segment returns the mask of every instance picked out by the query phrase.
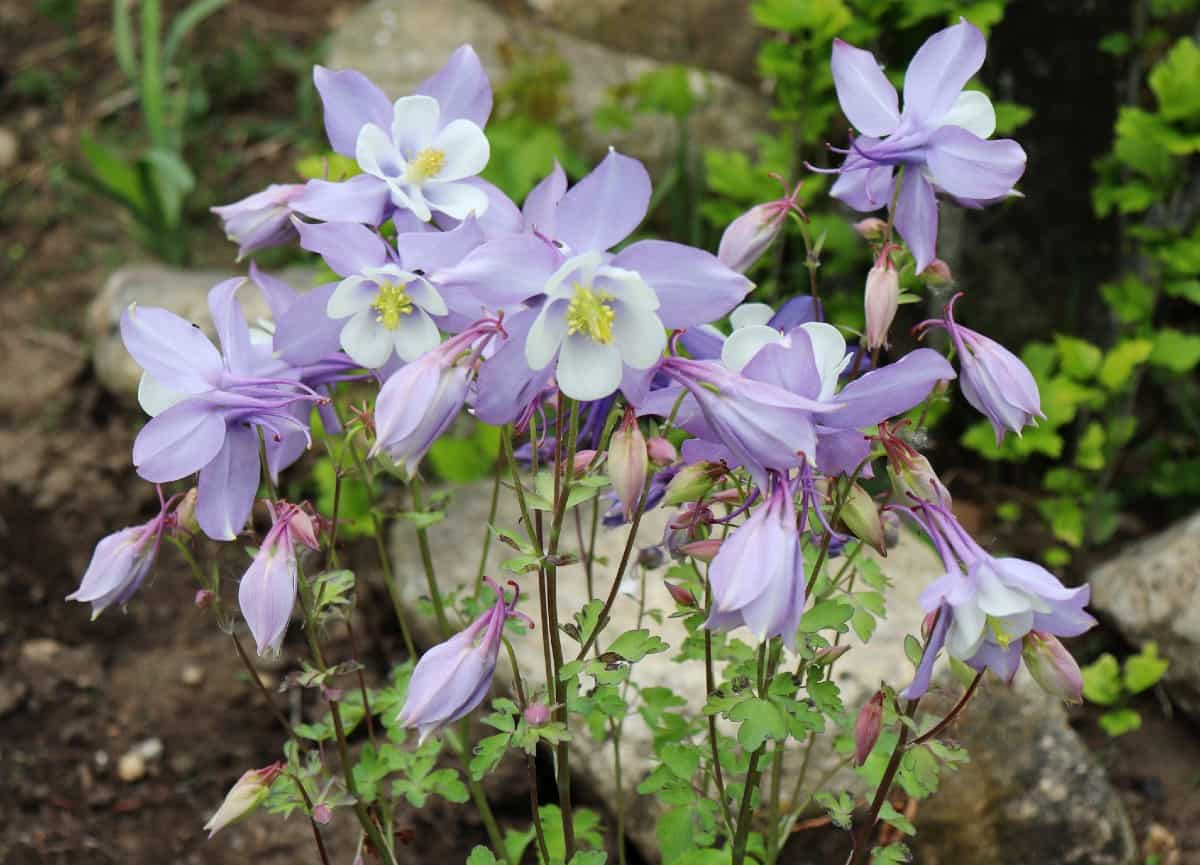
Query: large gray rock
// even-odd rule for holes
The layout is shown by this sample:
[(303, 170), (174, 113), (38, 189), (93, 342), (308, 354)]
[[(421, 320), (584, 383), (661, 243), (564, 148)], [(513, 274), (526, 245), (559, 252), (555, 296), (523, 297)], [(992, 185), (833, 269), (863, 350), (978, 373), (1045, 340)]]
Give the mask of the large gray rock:
[[(1103, 818), (1118, 836), (1128, 829), (1119, 805), (1098, 767), (1066, 723), (1063, 710), (1037, 689), (1022, 689), (1013, 697), (999, 689), (971, 713), (962, 735), (985, 747), (980, 760), (960, 773), (984, 776), (973, 782), (989, 791), (991, 807), (1005, 817), (992, 819), (993, 837), (1004, 838), (1010, 832), (1060, 833), (1073, 847), (1090, 850), (1088, 838), (1101, 836), (1088, 810), (1099, 800), (1104, 803)], [(938, 560), (926, 545), (904, 532), (899, 545), (890, 551), (885, 565), (894, 585), (887, 598), (889, 615), (872, 637), (869, 651), (850, 651), (837, 665), (843, 700), (852, 708), (862, 706), (883, 680), (901, 686), (912, 673), (902, 648), (905, 635), (919, 631), (921, 618), (917, 597), (931, 577), (939, 573)], [(442, 591), (473, 584), (476, 577), (478, 546), (488, 521), (491, 487), (486, 484), (456, 490), (446, 510), (446, 519), (430, 529), (436, 571)], [(628, 715), (621, 740), (628, 835), (649, 859), (657, 858), (652, 799), (629, 793), (656, 765), (650, 733), (639, 714)], [(672, 663), (668, 652), (647, 657), (633, 668), (632, 679), (641, 686), (671, 686), (697, 712), (707, 698), (703, 666)], [(571, 745), (572, 765), (581, 780), (604, 801), (614, 802), (611, 743), (599, 745), (579, 728)], [(411, 607), (428, 591), (412, 527), (400, 521), (393, 537), (395, 570), (402, 594)], [(558, 591), (560, 614), (566, 620), (588, 600), (582, 565), (561, 567)], [(601, 532), (596, 555), (608, 561), (595, 567), (596, 594), (607, 592), (624, 543), (625, 529)], [(526, 683), (544, 682), (544, 664), (539, 630), (513, 645)], [(929, 806), (940, 826), (936, 843), (963, 850), (976, 831), (968, 821), (957, 825), (940, 804)], [(630, 594), (620, 594), (612, 610), (611, 637), (638, 626), (638, 581), (629, 582)], [(663, 585), (662, 571), (651, 571), (645, 578), (646, 608), (671, 611), (675, 607)], [(667, 512), (658, 509), (647, 515), (638, 539), (642, 546), (660, 541)], [(679, 620), (667, 618), (660, 627), (647, 618), (642, 622), (674, 647), (679, 645), (685, 633)], [(502, 495), (495, 525), (519, 532), (518, 514), (513, 495)], [(522, 608), (536, 619), (539, 602), (535, 577), (521, 577)], [(488, 575), (505, 579), (499, 563), (515, 554), (509, 547), (493, 542), (488, 561)], [(1000, 750), (987, 752), (987, 741), (1021, 743), (1027, 754), (1006, 764)], [(1018, 865), (1018, 860), (996, 858), (938, 859), (938, 865)], [(1042, 816), (1028, 811), (1043, 787), (1059, 806)], [(856, 775), (844, 771), (829, 783), (864, 793)], [(438, 640), (432, 620), (413, 616), (425, 642)], [(1074, 865), (1112, 865), (1126, 860), (1103, 858), (1061, 859)], [(801, 755), (794, 753), (785, 770), (784, 790), (790, 789)], [(574, 530), (568, 517), (565, 551), (575, 551)], [(810, 767), (810, 778), (820, 777), (832, 762), (819, 762)], [(834, 756), (827, 743), (814, 749), (814, 756)], [(958, 797), (946, 793), (938, 803), (954, 804)], [(576, 645), (564, 636), (565, 651)], [(497, 669), (507, 680), (507, 663)], [(1003, 706), (1005, 711), (989, 711), (988, 705)], [(1029, 788), (1015, 786), (1017, 778)]]
[(1157, 641), (1160, 653), (1171, 662), (1165, 677), (1172, 694), (1189, 714), (1200, 717), (1200, 603), (1200, 512), (1160, 533), (1130, 546), (1090, 576), (1093, 607), (1112, 620), (1123, 635), (1132, 642)]
[[(661, 65), (658, 61), (613, 49), (536, 23), (524, 16), (509, 16), (477, 0), (443, 0), (434, 4), (420, 0), (374, 0), (348, 17), (331, 37), (328, 63), (333, 68), (358, 68), (393, 98), (408, 94), (423, 80), (439, 68), (459, 45), (470, 42), (478, 53), (497, 91), (508, 83), (513, 55), (558, 55), (568, 66), (571, 76), (565, 87), (563, 125), (577, 130), (590, 155), (599, 156), (610, 146), (639, 158), (658, 170), (671, 162), (675, 154), (676, 131), (672, 120), (640, 115), (629, 130), (603, 130), (594, 121), (595, 111), (608, 102), (611, 89), (627, 84)], [(754, 133), (766, 124), (767, 110), (764, 100), (754, 91), (719, 72), (694, 72), (692, 89), (705, 98), (693, 116), (690, 132), (693, 140), (708, 146), (751, 149)]]

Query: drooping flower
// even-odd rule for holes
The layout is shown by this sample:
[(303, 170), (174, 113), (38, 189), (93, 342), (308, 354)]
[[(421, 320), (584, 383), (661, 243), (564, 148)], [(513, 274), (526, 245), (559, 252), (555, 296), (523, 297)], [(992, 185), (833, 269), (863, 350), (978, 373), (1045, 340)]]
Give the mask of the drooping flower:
[(724, 231), (719, 244), (717, 258), (736, 272), (744, 272), (754, 265), (781, 232), (789, 213), (795, 213), (806, 219), (798, 203), (800, 188), (799, 183), (789, 195), (786, 188), (784, 198), (756, 205), (732, 221)]
[(705, 628), (723, 631), (746, 625), (760, 642), (779, 636), (789, 649), (795, 651), (797, 633), (805, 598), (805, 572), (801, 541), (797, 526), (791, 484), (782, 475), (774, 474), (766, 502), (722, 543), (711, 563), (712, 606)]
[(155, 517), (143, 524), (126, 528), (105, 537), (97, 545), (78, 588), (65, 599), (91, 604), (93, 621), (109, 606), (125, 604), (138, 590), (153, 566), (163, 534), (174, 527), (177, 521), (170, 508), (180, 499), (179, 495), (163, 502), (160, 490), (160, 511)]
[(1006, 198), (1025, 169), (1025, 153), (1018, 143), (1008, 139), (988, 140), (995, 129), (995, 110), (984, 93), (962, 89), (983, 63), (986, 50), (984, 35), (973, 25), (963, 20), (934, 34), (921, 46), (905, 74), (903, 114), (899, 109), (897, 94), (871, 53), (835, 39), (832, 51), (832, 71), (839, 102), (848, 119), (862, 134), (852, 142), (830, 194), (862, 213), (892, 205), (896, 168), (904, 169), (894, 215), (895, 225), (914, 256), (918, 274), (934, 261), (938, 221), (936, 191), (941, 191), (971, 207)]
[(931, 538), (941, 557), (947, 572), (928, 586), (920, 597), (923, 610), (937, 617), (914, 680), (903, 693), (906, 698), (913, 699), (928, 690), (935, 658), (943, 646), (950, 654), (978, 671), (990, 669), (1005, 682), (1011, 681), (1019, 666), (1026, 637), (1033, 631), (1058, 637), (1078, 636), (1097, 623), (1084, 608), (1090, 597), (1090, 587), (1066, 588), (1049, 571), (1034, 563), (1021, 559), (992, 557), (973, 540), (944, 505), (920, 501), (906, 511)]
[(295, 232), (291, 222), (292, 211), (291, 202), (304, 191), (303, 184), (273, 184), (263, 190), (231, 204), (209, 208), (221, 220), (226, 237), (239, 246), (238, 260), (255, 250), (281, 245), (294, 237)]
[(219, 351), (197, 327), (163, 308), (131, 306), (121, 318), (123, 344), (145, 372), (139, 388), (139, 402), (152, 418), (134, 440), (133, 461), (140, 476), (155, 483), (171, 482), (199, 471), (196, 517), (203, 531), (213, 539), (232, 540), (249, 516), (260, 479), (258, 430), (262, 430), (272, 472), (284, 467), (271, 457), (274, 450), (285, 450), (291, 460), (300, 455), (293, 442), (308, 442), (309, 430), (296, 407), (327, 401), (299, 379), (299, 373), (284, 360), (274, 357), (269, 343), (254, 342), (235, 295), (243, 279), (231, 279), (217, 285), (209, 292), (209, 305), (222, 347)]
[(204, 826), (210, 838), (223, 828), (247, 816), (266, 800), (273, 782), (284, 770), (284, 764), (277, 762), (261, 769), (246, 771), (229, 791), (218, 809)]
[(483, 701), (491, 686), (505, 624), (509, 618), (519, 618), (533, 625), (524, 614), (516, 610), (519, 591), (515, 583), (512, 601), (506, 601), (502, 588), (489, 578), (484, 578), (497, 594), (496, 604), (466, 628), (423, 654), (412, 673), (404, 706), (396, 719), (406, 727), (418, 729), (421, 741), (467, 715)]
[(296, 545), (301, 544), (315, 550), (318, 546), (312, 519), (300, 507), (284, 502), (268, 503), (273, 523), (239, 585), (239, 608), (255, 640), (258, 654), (278, 653), (285, 634), (296, 597), (298, 572)]
[(1039, 388), (1036, 381), (1026, 365), (1016, 355), (995, 341), (954, 321), (954, 305), (962, 293), (953, 296), (947, 305), (944, 318), (922, 322), (920, 328), (943, 326), (950, 335), (959, 357), (961, 373), (960, 385), (963, 395), (972, 406), (988, 418), (994, 429), (998, 446), (1008, 429), (1020, 435), (1025, 426), (1036, 424), (1036, 419), (1046, 417), (1041, 409)]

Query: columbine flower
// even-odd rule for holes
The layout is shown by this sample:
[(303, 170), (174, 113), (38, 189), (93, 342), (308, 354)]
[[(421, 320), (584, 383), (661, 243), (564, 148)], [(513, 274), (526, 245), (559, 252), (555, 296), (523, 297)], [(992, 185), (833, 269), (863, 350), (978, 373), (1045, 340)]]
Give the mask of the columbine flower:
[(470, 713), (483, 701), (490, 689), (505, 624), (509, 618), (519, 618), (531, 624), (526, 616), (515, 609), (520, 590), (513, 582), (514, 593), (512, 601), (506, 601), (502, 588), (489, 578), (484, 579), (495, 590), (497, 597), (495, 605), (462, 631), (424, 653), (419, 660), (410, 679), (406, 700), (397, 720), (407, 728), (418, 727), (421, 741)]
[(160, 491), (160, 511), (154, 518), (139, 526), (128, 527), (105, 537), (97, 545), (79, 587), (65, 599), (89, 603), (92, 607), (92, 619), (97, 618), (108, 606), (125, 604), (136, 592), (153, 566), (164, 531), (175, 526), (177, 519), (170, 511), (178, 496), (163, 502)]
[(756, 205), (731, 222), (722, 235), (718, 250), (718, 259), (732, 269), (739, 272), (745, 272), (756, 262), (781, 232), (788, 214), (793, 212), (806, 219), (798, 203), (800, 183), (789, 195), (785, 184), (783, 198)]
[(263, 768), (245, 772), (230, 790), (217, 811), (204, 826), (211, 837), (226, 826), (243, 818), (256, 809), (268, 796), (271, 784), (284, 770), (284, 764), (277, 762)]
[(832, 51), (832, 70), (838, 98), (846, 117), (863, 134), (852, 142), (830, 194), (863, 213), (892, 205), (896, 167), (905, 168), (893, 219), (896, 227), (915, 257), (917, 274), (934, 261), (938, 220), (935, 190), (941, 190), (973, 207), (1007, 197), (1025, 169), (1025, 152), (1013, 140), (987, 140), (995, 128), (995, 110), (984, 93), (962, 89), (982, 64), (987, 46), (979, 29), (964, 20), (931, 36), (912, 59), (905, 76), (903, 114), (899, 111), (897, 94), (871, 53), (835, 39)]
[(1036, 424), (1036, 418), (1045, 418), (1041, 409), (1039, 389), (1033, 375), (1020, 359), (994, 340), (958, 324), (953, 318), (953, 307), (960, 294), (954, 296), (947, 305), (944, 318), (921, 322), (920, 328), (940, 326), (949, 332), (960, 360), (961, 376), (960, 384), (963, 395), (970, 404), (988, 418), (994, 428), (997, 446), (1002, 440), (1007, 429), (1020, 435), (1023, 427)]
[(297, 569), (296, 543), (316, 550), (318, 546), (311, 518), (300, 507), (281, 501), (277, 506), (267, 503), (274, 521), (250, 566), (241, 579), (238, 598), (242, 614), (255, 640), (258, 654), (278, 653), (287, 628), (297, 591)]
[(489, 161), (489, 144), (482, 130), (492, 107), (492, 88), (472, 47), (463, 45), (453, 54), (445, 66), (419, 87), (416, 94), (390, 103), (380, 89), (355, 70), (336, 72), (317, 66), (313, 78), (324, 105), (326, 129), (334, 151), (355, 158), (363, 173), (339, 184), (313, 179), (293, 205), (295, 210), (317, 219), (380, 225), (394, 210), (413, 214), (408, 218), (427, 223), (435, 211), (460, 220), (473, 213), (480, 217), (488, 209), (489, 196), (474, 178)]
[(291, 221), (292, 210), (289, 204), (305, 190), (302, 184), (273, 184), (263, 190), (231, 204), (209, 208), (221, 219), (227, 239), (239, 245), (239, 261), (254, 250), (281, 245), (291, 239), (295, 234)]
[(722, 543), (711, 564), (712, 607), (705, 626), (711, 630), (730, 630), (743, 625), (748, 627), (760, 642), (779, 636), (790, 650), (795, 650), (797, 632), (804, 605), (805, 576), (803, 556), (790, 483), (782, 475), (775, 475), (766, 503)]
[(270, 344), (254, 343), (235, 294), (243, 279), (231, 279), (217, 285), (209, 292), (209, 304), (223, 351), (217, 349), (197, 327), (163, 308), (131, 306), (122, 316), (121, 331), (125, 347), (144, 371), (138, 400), (152, 418), (137, 436), (132, 456), (139, 475), (155, 483), (171, 482), (199, 471), (196, 517), (203, 531), (213, 539), (232, 540), (249, 516), (260, 479), (258, 430), (263, 431), (272, 472), (287, 462), (272, 457), (274, 450), (286, 451), (289, 460), (299, 456), (296, 441), (308, 442), (308, 425), (296, 412), (297, 405), (325, 402), (325, 398), (297, 380), (300, 374), (285, 362), (272, 356)]
[(1090, 597), (1090, 586), (1067, 589), (1051, 573), (1035, 563), (1015, 558), (994, 558), (982, 549), (943, 505), (921, 501), (907, 511), (930, 537), (943, 560), (947, 572), (928, 586), (920, 597), (924, 611), (938, 614), (914, 680), (904, 692), (904, 697), (912, 699), (928, 690), (936, 653), (944, 646), (949, 654), (979, 671), (990, 669), (1006, 682), (1011, 681), (1020, 664), (1025, 637), (1034, 631), (1056, 636), (1077, 636), (1097, 623), (1084, 609)]

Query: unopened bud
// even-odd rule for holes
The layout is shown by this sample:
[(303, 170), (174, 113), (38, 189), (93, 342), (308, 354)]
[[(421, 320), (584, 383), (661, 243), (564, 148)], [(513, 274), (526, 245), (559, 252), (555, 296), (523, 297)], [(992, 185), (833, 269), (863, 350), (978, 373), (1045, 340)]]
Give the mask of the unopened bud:
[(869, 493), (856, 483), (852, 483), (840, 512), (841, 519), (853, 535), (885, 556), (886, 548), (883, 525), (878, 508)]
[(653, 545), (639, 548), (637, 561), (640, 566), (649, 570), (654, 570), (660, 568), (666, 562), (666, 554), (662, 547), (658, 545)]
[(884, 701), (885, 697), (883, 691), (877, 691), (874, 695), (861, 709), (855, 724), (855, 761), (857, 765), (863, 765), (869, 756), (879, 737), (882, 727)]
[(876, 241), (882, 239), (886, 230), (886, 224), (882, 219), (875, 217), (869, 217), (854, 223), (853, 228), (861, 237), (869, 241)]
[(204, 826), (210, 837), (226, 826), (243, 818), (257, 808), (267, 797), (271, 784), (283, 772), (283, 763), (276, 762), (262, 769), (246, 771), (229, 791), (217, 811)]
[(201, 532), (196, 515), (196, 505), (198, 492), (197, 488), (193, 487), (187, 491), (174, 510), (175, 524), (175, 531), (193, 535)]
[(935, 287), (941, 287), (951, 285), (954, 281), (952, 273), (947, 263), (940, 259), (935, 259), (920, 275), (928, 285)]
[(321, 825), (325, 825), (329, 824), (332, 818), (332, 809), (327, 803), (318, 803), (313, 807), (312, 816), (313, 821)]
[(202, 589), (197, 591), (194, 597), (194, 603), (197, 608), (202, 609), (207, 609), (212, 603), (215, 597), (212, 591)]
[(579, 477), (585, 474), (595, 459), (597, 451), (590, 449), (578, 451), (575, 455), (573, 465), (573, 473), (575, 477)]
[(923, 641), (928, 643), (932, 634), (933, 629), (939, 614), (937, 609), (926, 614), (922, 620), (921, 629), (921, 633)]
[(870, 270), (866, 280), (864, 300), (866, 323), (866, 348), (872, 351), (888, 344), (888, 333), (898, 309), (900, 292), (899, 275), (889, 259), (884, 256)]
[(835, 646), (831, 646), (817, 651), (814, 656), (814, 663), (821, 666), (829, 665), (848, 652), (851, 648), (849, 644), (842, 644)]
[(715, 482), (713, 471), (715, 466), (708, 463), (694, 463), (683, 468), (671, 479), (664, 492), (663, 503), (666, 507), (699, 500), (711, 489)]
[(664, 580), (664, 584), (670, 594), (675, 601), (682, 606), (692, 608), (698, 607), (698, 603), (692, 592), (680, 586)]
[(1032, 631), (1024, 638), (1022, 652), (1026, 666), (1033, 678), (1046, 693), (1070, 703), (1082, 703), (1082, 674), (1076, 661), (1055, 636), (1039, 631)]
[(887, 468), (896, 501), (908, 506), (915, 499), (927, 501), (949, 507), (951, 503), (951, 496), (925, 456), (916, 451), (912, 451), (905, 454), (902, 459), (890, 460)]
[(549, 722), (551, 715), (550, 709), (546, 704), (539, 702), (528, 704), (525, 708), (523, 714), (524, 719), (530, 726), (537, 727), (543, 726)]
[(680, 547), (680, 552), (705, 562), (711, 562), (715, 557), (721, 546), (722, 541), (716, 538), (702, 539), (684, 544)]
[(627, 407), (622, 422), (612, 435), (609, 446), (607, 472), (616, 494), (622, 505), (625, 517), (631, 518), (644, 489), (647, 471), (647, 451), (645, 439), (639, 427), (632, 407)]
[(656, 435), (647, 441), (647, 453), (650, 459), (655, 465), (662, 466), (670, 465), (678, 460), (678, 454), (673, 444), (668, 439)]
[(743, 273), (753, 265), (779, 235), (789, 212), (794, 212), (807, 221), (797, 202), (800, 189), (798, 185), (791, 193), (780, 199), (756, 205), (731, 222), (722, 235), (718, 250), (718, 259), (729, 268)]

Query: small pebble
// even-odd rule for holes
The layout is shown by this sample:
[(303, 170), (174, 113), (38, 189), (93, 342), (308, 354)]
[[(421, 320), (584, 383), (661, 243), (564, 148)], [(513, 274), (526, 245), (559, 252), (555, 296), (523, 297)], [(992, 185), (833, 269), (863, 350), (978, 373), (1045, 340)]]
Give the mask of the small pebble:
[(204, 680), (206, 675), (204, 668), (198, 665), (188, 665), (182, 670), (181, 677), (181, 681), (186, 685), (192, 687), (199, 686)]
[(161, 739), (155, 737), (140, 742), (131, 749), (131, 753), (136, 753), (148, 762), (156, 760), (160, 758), (164, 751), (164, 745)]
[(127, 783), (132, 783), (140, 780), (147, 774), (146, 761), (137, 751), (131, 751), (120, 758), (117, 767), (118, 778)]
[(93, 761), (97, 769), (103, 770), (108, 766), (110, 759), (108, 753), (102, 750), (97, 750), (93, 756)]
[(0, 127), (0, 170), (4, 170), (13, 166), (17, 161), (19, 154), (19, 142), (16, 135), (7, 128)]

